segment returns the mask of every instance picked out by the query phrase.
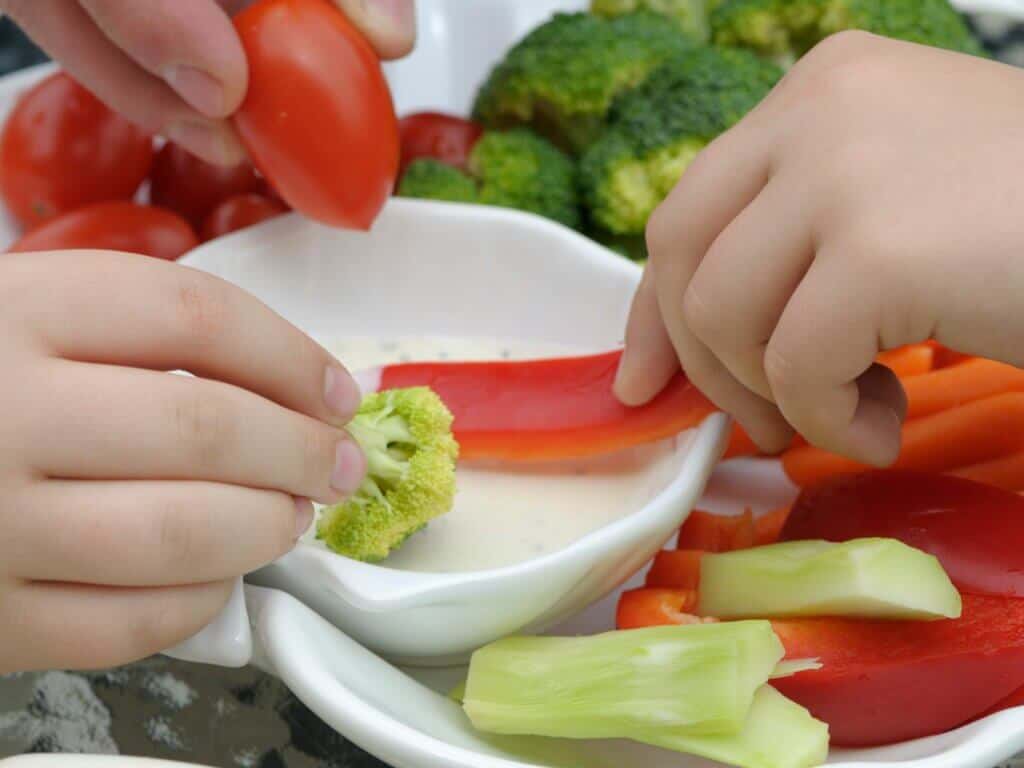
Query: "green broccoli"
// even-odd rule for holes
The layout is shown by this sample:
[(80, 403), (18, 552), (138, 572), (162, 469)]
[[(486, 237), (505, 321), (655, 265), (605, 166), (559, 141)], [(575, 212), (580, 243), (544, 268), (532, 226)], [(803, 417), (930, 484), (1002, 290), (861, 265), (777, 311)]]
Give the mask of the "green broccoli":
[(604, 135), (587, 150), (580, 163), (581, 188), (594, 225), (614, 235), (639, 235), (644, 232), (648, 218), (680, 178), (689, 164), (710, 141), (731, 127), (761, 101), (782, 75), (781, 69), (746, 51), (703, 47), (677, 55), (652, 72), (644, 83), (619, 98), (612, 108), (609, 125)]
[(399, 184), (399, 194), (406, 197), (423, 198), (453, 202), (472, 203), (478, 201), (477, 185), (474, 179), (453, 166), (432, 158), (420, 158), (410, 163), (402, 177)]
[(712, 0), (591, 0), (590, 13), (607, 18), (612, 18), (640, 11), (649, 11), (660, 14), (676, 21), (684, 35), (692, 38), (698, 42), (705, 43), (710, 39), (709, 4)]
[(889, 37), (980, 56), (988, 55), (958, 12), (945, 0), (724, 0), (711, 15), (712, 35), (717, 44), (748, 48), (787, 67), (829, 35), (845, 30), (858, 29)]
[(368, 468), (366, 479), (356, 493), (345, 501), (322, 511), (317, 524), (317, 536), (333, 551), (353, 559), (370, 562), (380, 561), (433, 519), (450, 511), (455, 496), (455, 466), (459, 447), (452, 434), (452, 415), (436, 393), (424, 386), (378, 392), (367, 396), (346, 430), (364, 451)]
[(580, 216), (575, 163), (571, 158), (544, 139), (525, 129), (516, 129), (508, 131), (487, 131), (475, 144), (468, 161), (469, 174), (430, 158), (411, 162), (399, 184), (398, 194), (404, 196), (458, 202), (476, 203), (517, 209), (541, 215), (572, 228), (580, 228)]
[(695, 45), (660, 14), (641, 12), (608, 19), (587, 13), (558, 14), (523, 38), (494, 69), (477, 95), (473, 111), (475, 118), (487, 127), (500, 129), (528, 125), (563, 149), (578, 153), (596, 138), (603, 128), (607, 112), (616, 95), (638, 84), (655, 67), (668, 57)]

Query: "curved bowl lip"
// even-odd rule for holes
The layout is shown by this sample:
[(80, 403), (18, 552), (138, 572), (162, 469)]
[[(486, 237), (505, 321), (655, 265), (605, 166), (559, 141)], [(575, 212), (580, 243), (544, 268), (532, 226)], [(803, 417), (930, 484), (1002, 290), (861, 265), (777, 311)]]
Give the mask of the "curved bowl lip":
[[(695, 428), (673, 438), (677, 446), (681, 440), (689, 443), (679, 471), (668, 485), (634, 511), (552, 553), (500, 568), (448, 573), (400, 570), (351, 560), (303, 542), (272, 567), (307, 576), (313, 571), (324, 586), (354, 607), (367, 612), (384, 612), (463, 598), (516, 579), (587, 562), (595, 562), (617, 546), (644, 536), (651, 529), (666, 523), (681, 498), (692, 508), (723, 452), (731, 421), (722, 413), (714, 413)], [(489, 206), (392, 198), (381, 214), (407, 220), (428, 220), (457, 226), (470, 220), (486, 224), (500, 221), (551, 240), (555, 246), (570, 251), (584, 269), (601, 270), (638, 283), (641, 268), (570, 228), (531, 213)], [(181, 259), (181, 264), (203, 270), (203, 257), (223, 249), (244, 253), (247, 243), (262, 241), (269, 236), (285, 236), (296, 227), (315, 226), (293, 213), (199, 246)], [(677, 522), (682, 525), (685, 514)]]
[[(254, 623), (265, 644), (264, 650), (275, 673), (317, 714), (368, 751), (380, 756), (386, 744), (388, 754), (381, 759), (400, 759), (407, 765), (453, 768), (527, 768), (532, 764), (510, 758), (477, 752), (465, 746), (455, 744), (401, 721), (365, 698), (336, 676), (326, 672), (316, 654), (297, 653), (291, 636), (312, 621), (326, 631), (338, 631), (296, 599), (284, 593), (256, 589)], [(1012, 757), (1024, 747), (1024, 707), (1016, 707), (984, 718), (944, 734), (872, 749), (833, 749), (826, 764), (834, 768), (988, 768)], [(908, 755), (905, 750), (937, 740), (949, 742), (946, 749), (922, 756)], [(407, 674), (405, 666), (391, 665)]]
[[(384, 612), (413, 608), (444, 601), (458, 601), (524, 578), (573, 566), (586, 562), (596, 562), (615, 548), (640, 538), (656, 527), (669, 523), (676, 501), (692, 495), (687, 507), (697, 500), (707, 478), (721, 455), (731, 422), (724, 414), (712, 414), (698, 428), (679, 437), (691, 438), (680, 470), (669, 484), (643, 506), (615, 521), (599, 528), (558, 550), (503, 567), (450, 573), (440, 573), (400, 570), (344, 559), (328, 551), (309, 545), (298, 547), (278, 564), (280, 568), (300, 570), (309, 567), (328, 577), (323, 583), (333, 592), (357, 608), (369, 612)], [(689, 511), (671, 524), (681, 525)]]

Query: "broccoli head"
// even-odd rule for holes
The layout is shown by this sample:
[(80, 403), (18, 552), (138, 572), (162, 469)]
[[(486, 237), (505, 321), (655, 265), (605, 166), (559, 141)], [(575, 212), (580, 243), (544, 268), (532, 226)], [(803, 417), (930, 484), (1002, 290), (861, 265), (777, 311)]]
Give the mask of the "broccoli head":
[(790, 65), (824, 38), (841, 31), (859, 29), (888, 37), (979, 56), (987, 55), (959, 13), (945, 0), (724, 0), (710, 17), (715, 43), (748, 48), (785, 66)]
[(493, 70), (477, 95), (473, 116), (487, 128), (531, 127), (564, 149), (577, 153), (594, 140), (603, 128), (606, 114), (616, 95), (638, 84), (651, 70), (668, 57), (694, 45), (675, 25), (666, 24), (664, 16), (646, 11), (608, 19), (587, 13), (559, 14), (524, 37)]
[(710, 29), (708, 16), (710, 0), (591, 0), (590, 13), (607, 18), (612, 18), (640, 11), (648, 11), (660, 14), (674, 20), (678, 25), (683, 34), (701, 43), (706, 43), (710, 37)]
[(477, 185), (474, 179), (453, 166), (432, 158), (420, 158), (409, 164), (399, 183), (399, 194), (406, 197), (423, 198), (453, 202), (473, 203), (478, 201)]
[(573, 228), (580, 228), (580, 217), (575, 162), (549, 142), (525, 129), (514, 129), (509, 131), (486, 131), (475, 145), (468, 160), (469, 174), (433, 159), (419, 159), (411, 163), (399, 184), (398, 194), (402, 196), (507, 207), (538, 214)]
[(453, 416), (435, 392), (425, 386), (379, 392), (367, 396), (347, 430), (363, 451), (367, 462), (367, 476), (358, 491), (345, 502), (323, 509), (317, 524), (317, 536), (333, 551), (353, 559), (370, 562), (380, 561), (432, 520), (450, 511), (455, 496), (455, 467), (459, 449), (452, 433)]
[(595, 226), (615, 235), (639, 235), (644, 232), (648, 218), (680, 178), (691, 161), (713, 139), (730, 128), (761, 101), (782, 75), (782, 69), (746, 51), (701, 47), (676, 56), (655, 69), (641, 85), (620, 97), (612, 107), (608, 130), (586, 152), (581, 161), (581, 188)]

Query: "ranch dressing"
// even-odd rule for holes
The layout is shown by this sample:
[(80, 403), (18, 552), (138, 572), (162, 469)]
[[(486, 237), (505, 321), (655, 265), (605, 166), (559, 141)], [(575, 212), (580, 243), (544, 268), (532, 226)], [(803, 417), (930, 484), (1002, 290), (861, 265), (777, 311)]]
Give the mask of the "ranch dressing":
[[(460, 465), (457, 474), (457, 493), (453, 510), (413, 536), (381, 565), (395, 569), (431, 572), (451, 572), (488, 569), (510, 565), (562, 549), (585, 535), (634, 512), (666, 486), (678, 471), (682, 459), (670, 444), (664, 443), (584, 462), (543, 464), (528, 467)], [(534, 342), (438, 337), (408, 337), (393, 339), (348, 337), (320, 340), (352, 372), (397, 361), (524, 359), (580, 353), (578, 349)], [(313, 526), (304, 538), (307, 543), (319, 547)]]

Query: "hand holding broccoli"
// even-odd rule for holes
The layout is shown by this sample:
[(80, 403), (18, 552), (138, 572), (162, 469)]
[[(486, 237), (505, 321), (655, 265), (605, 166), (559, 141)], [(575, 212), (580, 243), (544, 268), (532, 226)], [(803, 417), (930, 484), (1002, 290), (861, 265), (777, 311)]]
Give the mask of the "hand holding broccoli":
[(785, 447), (793, 427), (818, 446), (876, 466), (892, 462), (898, 454), (906, 398), (892, 372), (872, 364), (878, 351), (931, 338), (960, 351), (1024, 366), (1024, 281), (1022, 197), (1024, 72), (979, 58), (849, 31), (826, 40), (801, 59), (758, 107), (700, 153), (647, 225), (650, 262), (633, 307), (617, 391), (628, 404), (648, 401), (680, 366), (719, 407), (735, 415), (761, 447), (770, 451)]
[[(360, 487), (367, 462), (344, 428), (361, 402), (358, 388), (340, 364), (302, 333), (243, 291), (204, 273), (158, 260), (114, 253), (71, 251), (7, 255), (0, 262), (0, 353), (4, 374), (0, 383), (0, 623), (0, 674), (34, 669), (93, 668), (125, 663), (176, 645), (206, 625), (228, 600), (234, 579), (285, 554), (313, 520), (312, 500), (335, 504)], [(196, 377), (171, 374), (186, 369)]]

